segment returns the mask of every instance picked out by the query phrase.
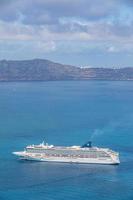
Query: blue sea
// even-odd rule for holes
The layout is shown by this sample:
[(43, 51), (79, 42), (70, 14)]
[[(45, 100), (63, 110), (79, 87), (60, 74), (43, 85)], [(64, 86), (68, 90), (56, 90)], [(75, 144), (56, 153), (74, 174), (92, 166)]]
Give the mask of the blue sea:
[[(61, 82), (4, 82), (0, 83), (0, 200), (90, 200), (133, 200), (133, 82), (127, 81), (63, 81)], [(63, 164), (27, 161), (19, 161), (11, 152), (21, 150), (28, 144), (38, 144), (44, 140), (50, 144), (59, 145), (81, 145), (92, 139), (93, 145), (101, 147), (108, 147), (120, 153), (121, 164), (117, 166), (110, 165), (78, 164)]]

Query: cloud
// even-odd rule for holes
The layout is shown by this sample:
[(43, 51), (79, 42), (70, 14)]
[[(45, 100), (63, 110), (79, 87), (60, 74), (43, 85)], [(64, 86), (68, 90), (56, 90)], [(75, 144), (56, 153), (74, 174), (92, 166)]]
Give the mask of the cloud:
[[(125, 8), (125, 1), (123, 0), (122, 2), (113, 0), (108, 1), (104, 0), (93, 0), (95, 1), (87, 0), (72, 0), (74, 1), (66, 0), (22, 0), (2, 0), (0, 3), (0, 19), (6, 26), (8, 25), (11, 31), (11, 25), (17, 24), (20, 28), (21, 25), (21, 32), (27, 32), (28, 29), (30, 33), (38, 29), (46, 32), (53, 35), (57, 36), (57, 34), (63, 36), (63, 33), (67, 36), (75, 33), (77, 39), (78, 39), (77, 35), (79, 35), (79, 39), (88, 39), (92, 38), (97, 39), (99, 34), (99, 39), (102, 37), (114, 38), (112, 36), (128, 37), (132, 36), (133, 31), (132, 27), (133, 21), (132, 9), (127, 6), (127, 4)], [(19, 33), (15, 26), (15, 30)], [(126, 23), (129, 22), (129, 24)]]
[(109, 51), (107, 52), (114, 53), (118, 51), (116, 47), (112, 46), (110, 46), (110, 48), (109, 46), (107, 50)]
[(80, 54), (93, 52), (93, 54), (98, 53), (118, 54), (120, 52), (133, 53), (133, 48), (131, 44), (133, 41), (133, 3), (129, 0), (92, 0), (54, 0), (0, 0), (0, 41), (6, 44), (0, 47), (1, 51), (9, 50), (13, 49), (17, 53), (17, 48), (23, 50), (23, 54), (32, 49), (32, 53), (42, 52), (47, 53), (52, 52), (62, 53), (60, 52)]
[(112, 14), (112, 12), (113, 12), (117, 11), (116, 6), (117, 5), (114, 0), (107, 1), (103, 0), (97, 0), (93, 1), (89, 0), (54, 0), (23, 0), (6, 0), (0, 2), (0, 16), (1, 20), (5, 20), (6, 21), (10, 20), (14, 21), (17, 20), (17, 16), (19, 19), (19, 13), (20, 13), (24, 16), (23, 21), (23, 23), (41, 25), (39, 24), (53, 23), (57, 22), (60, 18), (65, 17), (75, 17), (93, 20), (97, 20), (103, 18), (104, 18)]

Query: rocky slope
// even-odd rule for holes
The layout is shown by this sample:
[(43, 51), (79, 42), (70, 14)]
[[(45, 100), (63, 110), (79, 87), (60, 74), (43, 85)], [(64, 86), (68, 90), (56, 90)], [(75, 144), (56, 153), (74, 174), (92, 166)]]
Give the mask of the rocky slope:
[(60, 64), (59, 63), (55, 63), (48, 60), (38, 59), (32, 59), (34, 60), (14, 61), (10, 61), (4, 60), (0, 61), (0, 81), (41, 81), (62, 80), (133, 80), (133, 69), (132, 67), (115, 69), (113, 68), (81, 68), (73, 66)]

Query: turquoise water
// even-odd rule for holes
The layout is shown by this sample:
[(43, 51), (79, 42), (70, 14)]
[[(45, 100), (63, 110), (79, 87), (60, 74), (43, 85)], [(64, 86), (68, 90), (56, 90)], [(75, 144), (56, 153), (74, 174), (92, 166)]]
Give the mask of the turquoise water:
[[(85, 200), (91, 199), (92, 200), (128, 200), (133, 199), (133, 82), (89, 81), (69, 81), (67, 82), (20, 82), (0, 83), (0, 200), (66, 200), (70, 199)], [(13, 151), (22, 150), (27, 144), (38, 143), (45, 139), (49, 144), (62, 145), (81, 145), (89, 139), (93, 141), (94, 145), (104, 147), (108, 147), (120, 152), (121, 165), (117, 166), (91, 165), (61, 164), (37, 162), (32, 162), (20, 161), (10, 153)]]

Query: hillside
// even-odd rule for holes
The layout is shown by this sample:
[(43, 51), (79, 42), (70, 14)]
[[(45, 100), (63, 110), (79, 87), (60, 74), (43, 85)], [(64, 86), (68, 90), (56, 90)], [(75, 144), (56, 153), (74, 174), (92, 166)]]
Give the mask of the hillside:
[(133, 68), (121, 68), (117, 69), (111, 68), (81, 68), (69, 65), (65, 65), (57, 63), (52, 62), (48, 60), (38, 59), (32, 59), (34, 60), (14, 61), (10, 61), (4, 60), (0, 61), (0, 81), (41, 81), (62, 80), (133, 80)]

